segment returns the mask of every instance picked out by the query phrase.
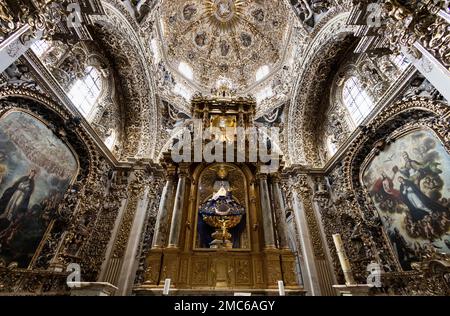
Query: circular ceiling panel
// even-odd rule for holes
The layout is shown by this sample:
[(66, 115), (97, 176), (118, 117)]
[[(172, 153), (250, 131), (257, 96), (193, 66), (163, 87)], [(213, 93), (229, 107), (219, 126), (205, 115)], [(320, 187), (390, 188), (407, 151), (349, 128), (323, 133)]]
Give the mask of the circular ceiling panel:
[(194, 82), (206, 90), (215, 87), (217, 81), (223, 78), (227, 78), (238, 92), (245, 90), (256, 81), (255, 76), (257, 70), (264, 65), (271, 67), (282, 61), (291, 24), (289, 22), (290, 11), (283, 1), (267, 0), (163, 0), (161, 6), (162, 40), (168, 62), (175, 70), (180, 62), (184, 62), (190, 65), (194, 72)]

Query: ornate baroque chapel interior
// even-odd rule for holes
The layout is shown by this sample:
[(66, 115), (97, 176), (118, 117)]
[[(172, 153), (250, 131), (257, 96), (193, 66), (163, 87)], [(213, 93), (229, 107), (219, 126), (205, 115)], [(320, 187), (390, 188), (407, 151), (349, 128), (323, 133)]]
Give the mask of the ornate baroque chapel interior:
[(450, 295), (450, 42), (450, 1), (414, 0), (140, 0), (0, 0), (0, 295), (134, 295), (138, 296), (163, 295), (168, 287), (171, 295), (233, 295), (236, 291), (260, 295), (278, 295), (282, 287), (287, 295), (325, 296), (348, 295)]

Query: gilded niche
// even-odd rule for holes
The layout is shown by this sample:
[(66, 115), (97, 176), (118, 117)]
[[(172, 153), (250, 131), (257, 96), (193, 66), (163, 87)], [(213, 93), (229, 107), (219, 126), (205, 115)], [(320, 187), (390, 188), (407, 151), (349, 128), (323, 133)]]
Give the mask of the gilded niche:
[(200, 177), (199, 185), (197, 221), (197, 234), (196, 247), (201, 248), (219, 249), (223, 248), (230, 249), (244, 249), (249, 247), (247, 225), (247, 203), (245, 182), (245, 177), (238, 168), (230, 165), (221, 164), (211, 166), (204, 171)]

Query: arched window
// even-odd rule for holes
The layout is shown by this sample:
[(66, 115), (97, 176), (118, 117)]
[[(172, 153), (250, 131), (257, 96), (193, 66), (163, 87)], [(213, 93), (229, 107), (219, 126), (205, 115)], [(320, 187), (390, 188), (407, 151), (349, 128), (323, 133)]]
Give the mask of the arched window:
[(351, 77), (344, 83), (343, 94), (343, 101), (349, 112), (354, 123), (358, 125), (368, 116), (374, 107), (374, 105), (371, 99), (368, 95), (366, 91), (362, 88), (361, 84), (356, 77)]
[(406, 69), (410, 64), (410, 63), (407, 58), (407, 57), (402, 54), (400, 54), (396, 56), (395, 55), (391, 55), (391, 61), (402, 71)]
[(264, 65), (257, 70), (255, 78), (257, 82), (263, 79), (270, 73), (270, 69), (268, 65)]
[(272, 87), (270, 85), (258, 91), (255, 95), (255, 96), (257, 103), (259, 103), (266, 99), (270, 98), (274, 95)]
[(191, 80), (195, 79), (194, 78), (193, 70), (191, 66), (184, 62), (180, 62), (178, 69), (180, 73), (188, 79)]
[(328, 138), (327, 136), (327, 147), (330, 157), (334, 156), (336, 153), (338, 149), (336, 142), (333, 136), (329, 136)]
[(111, 129), (108, 134), (109, 134), (105, 140), (104, 142), (107, 148), (111, 150), (112, 150), (114, 145), (115, 145), (117, 136), (115, 130)]
[(75, 81), (70, 90), (68, 94), (73, 103), (78, 109), (86, 118), (89, 116), (101, 93), (102, 87), (102, 82), (100, 74), (96, 68), (92, 67), (86, 67), (86, 74), (84, 78)]
[(43, 56), (50, 48), (50, 43), (44, 40), (36, 40), (31, 46), (32, 51), (39, 57)]
[(161, 59), (160, 53), (157, 41), (156, 39), (152, 39), (151, 42), (151, 49), (154, 55), (154, 63), (157, 64), (158, 64)]
[(178, 83), (177, 83), (174, 88), (173, 91), (175, 94), (179, 95), (185, 99), (186, 101), (190, 101), (192, 97), (192, 93), (189, 91), (185, 85)]

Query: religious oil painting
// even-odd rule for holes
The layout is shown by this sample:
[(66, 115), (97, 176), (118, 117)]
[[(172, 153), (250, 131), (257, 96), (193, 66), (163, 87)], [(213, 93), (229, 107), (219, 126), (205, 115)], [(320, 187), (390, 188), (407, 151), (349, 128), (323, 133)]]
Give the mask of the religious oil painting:
[(410, 270), (412, 263), (421, 261), (421, 257), (428, 252), (433, 251), (450, 254), (450, 156), (443, 146), (441, 142), (430, 130), (417, 130), (403, 136), (387, 147), (371, 161), (363, 176), (363, 180), (379, 213), (403, 270)]
[(69, 148), (45, 125), (41, 121), (26, 113), (14, 111), (7, 114), (0, 118), (0, 263), (7, 265), (17, 263), (19, 268), (27, 268), (31, 261), (51, 221), (52, 215), (56, 210), (78, 169), (77, 161)]

